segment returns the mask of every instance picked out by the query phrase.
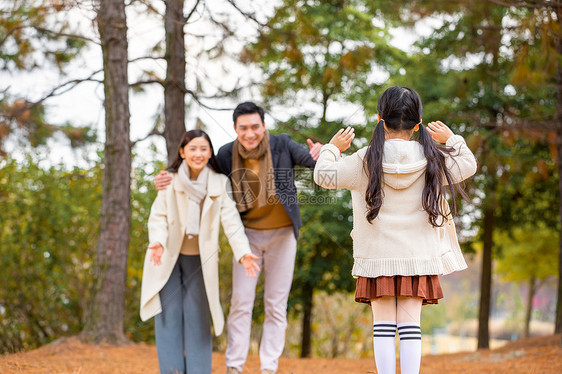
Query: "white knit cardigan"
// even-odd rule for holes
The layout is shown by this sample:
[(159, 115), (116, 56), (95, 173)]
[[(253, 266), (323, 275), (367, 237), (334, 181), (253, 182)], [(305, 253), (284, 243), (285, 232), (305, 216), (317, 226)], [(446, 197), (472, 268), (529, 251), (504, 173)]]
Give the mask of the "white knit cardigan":
[[(314, 171), (314, 181), (321, 186), (329, 189), (346, 188), (351, 190), (353, 211), (353, 228), (352, 232), (354, 264), (352, 271), (354, 277), (370, 277), (402, 275), (407, 276), (420, 275), (446, 274), (467, 268), (467, 266), (459, 246), (452, 217), (450, 215), (442, 227), (433, 227), (429, 222), (427, 213), (422, 206), (422, 193), (424, 186), (427, 161), (424, 156), (422, 145), (415, 141), (387, 140), (384, 145), (383, 158), (383, 203), (377, 217), (370, 224), (366, 218), (367, 210), (365, 196), (368, 182), (363, 160), (366, 153), (366, 147), (347, 157), (342, 157), (336, 146), (329, 144), (323, 146)], [(451, 156), (446, 154), (446, 165), (453, 178), (453, 183), (457, 183), (473, 175), (477, 167), (476, 159), (461, 136), (455, 135), (448, 139), (446, 145), (455, 149)]]

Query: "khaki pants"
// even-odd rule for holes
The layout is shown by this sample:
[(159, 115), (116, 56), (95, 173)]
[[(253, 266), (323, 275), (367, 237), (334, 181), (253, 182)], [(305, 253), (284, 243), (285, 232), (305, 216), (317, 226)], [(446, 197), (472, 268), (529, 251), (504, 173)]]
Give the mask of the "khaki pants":
[[(296, 252), (296, 240), (292, 226), (268, 230), (255, 230), (246, 228), (246, 234), (249, 240), (253, 254), (261, 258), (258, 263), (264, 273), (265, 281), (264, 303), (265, 307), (265, 317), (259, 351), (261, 370), (267, 369), (276, 371), (278, 366), (278, 360), (283, 351), (285, 342), (285, 332), (287, 325), (287, 302), (292, 282)], [(252, 315), (257, 278), (246, 277), (244, 267), (240, 264), (233, 262), (233, 288), (230, 311), (227, 322), (228, 343), (225, 356), (227, 367), (233, 367), (242, 371), (248, 354), (250, 338)]]

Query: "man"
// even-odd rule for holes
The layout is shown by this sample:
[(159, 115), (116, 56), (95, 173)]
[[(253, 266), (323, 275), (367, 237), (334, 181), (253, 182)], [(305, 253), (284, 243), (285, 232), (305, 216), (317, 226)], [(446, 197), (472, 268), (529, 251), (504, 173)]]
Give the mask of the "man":
[[(231, 178), (234, 199), (241, 216), (253, 253), (260, 258), (258, 265), (264, 270), (265, 282), (264, 302), (265, 308), (265, 318), (259, 352), (262, 374), (274, 374), (278, 367), (278, 361), (284, 349), (285, 339), (287, 303), (293, 276), (296, 252), (296, 241), (302, 224), (294, 179), (294, 167), (298, 165), (313, 169), (322, 144), (307, 140), (310, 150), (293, 141), (288, 134), (277, 135), (269, 134), (265, 127), (264, 110), (252, 102), (245, 102), (236, 107), (233, 114), (234, 129), (237, 135), (236, 140), (221, 147), (217, 155), (222, 171)], [(241, 373), (247, 357), (249, 347), (252, 315), (257, 279), (245, 277), (243, 265), (233, 262), (233, 288), (230, 311), (227, 321), (228, 342), (225, 357), (228, 374), (237, 374)], [(166, 177), (159, 175), (155, 180), (158, 189), (164, 188), (168, 183)]]

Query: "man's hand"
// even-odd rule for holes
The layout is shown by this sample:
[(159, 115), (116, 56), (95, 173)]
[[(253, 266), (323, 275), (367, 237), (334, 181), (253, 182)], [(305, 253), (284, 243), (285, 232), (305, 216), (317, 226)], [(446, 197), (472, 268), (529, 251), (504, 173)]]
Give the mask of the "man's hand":
[(342, 153), (350, 147), (351, 143), (355, 136), (353, 128), (349, 127), (345, 129), (340, 129), (333, 137), (329, 143), (335, 145)]
[(172, 177), (168, 175), (169, 174), (165, 171), (161, 171), (154, 179), (154, 183), (155, 185), (157, 190), (165, 190), (167, 186), (171, 183), (172, 179)]
[(247, 254), (242, 258), (241, 262), (245, 269), (246, 275), (247, 277), (251, 277), (256, 278), (257, 276), (256, 272), (260, 271), (258, 264), (254, 261), (259, 259), (260, 258), (252, 254)]
[(149, 260), (150, 261), (154, 263), (154, 265), (161, 265), (161, 258), (164, 250), (162, 245), (158, 242), (148, 245), (148, 249), (152, 250)]
[(315, 161), (318, 159), (322, 145), (321, 143), (316, 143), (311, 140), (312, 139), (307, 139), (307, 143), (310, 149), (310, 151), (309, 152), (313, 160)]
[[(435, 121), (437, 122), (432, 122), (428, 123), (427, 130), (432, 136), (434, 140), (440, 143), (445, 143), (450, 137), (454, 135), (447, 125), (440, 121)], [(422, 126), (422, 124), (419, 125)]]

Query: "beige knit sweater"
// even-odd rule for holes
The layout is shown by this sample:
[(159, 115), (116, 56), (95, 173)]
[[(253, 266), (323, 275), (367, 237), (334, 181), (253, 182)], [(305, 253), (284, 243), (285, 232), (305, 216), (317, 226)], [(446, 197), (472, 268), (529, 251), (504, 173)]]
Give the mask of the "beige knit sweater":
[[(354, 277), (371, 277), (401, 275), (418, 275), (447, 274), (467, 267), (459, 246), (452, 217), (448, 217), (443, 227), (433, 227), (428, 220), (428, 215), (422, 207), (421, 197), (425, 181), (426, 162), (421, 144), (415, 141), (397, 140), (385, 141), (383, 154), (384, 192), (383, 203), (378, 215), (372, 223), (367, 222), (366, 211), (365, 193), (368, 183), (367, 176), (363, 169), (363, 162), (366, 152), (366, 147), (347, 157), (342, 157), (336, 146), (329, 144), (323, 146), (314, 171), (314, 181), (321, 186), (329, 189), (344, 188), (351, 190), (353, 211), (353, 228), (352, 232), (354, 264), (352, 271)], [(476, 171), (477, 164), (474, 156), (461, 136), (455, 135), (448, 139), (446, 145), (456, 149), (452, 156), (446, 156), (446, 164), (453, 177), (453, 182), (457, 183), (473, 175)]]

